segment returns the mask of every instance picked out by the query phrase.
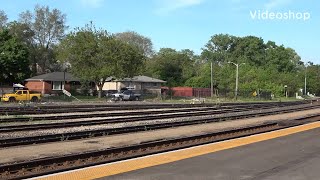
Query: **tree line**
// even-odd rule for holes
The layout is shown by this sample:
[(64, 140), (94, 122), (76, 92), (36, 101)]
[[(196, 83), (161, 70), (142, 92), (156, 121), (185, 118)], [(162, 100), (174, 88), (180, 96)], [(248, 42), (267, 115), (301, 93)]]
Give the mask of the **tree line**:
[(297, 92), (304, 87), (304, 79), (307, 78), (307, 91), (320, 95), (320, 66), (312, 63), (304, 64), (294, 49), (279, 45), (272, 41), (265, 42), (262, 38), (251, 36), (239, 37), (226, 34), (217, 34), (212, 36), (204, 46), (200, 54), (196, 54), (190, 49), (177, 50), (172, 48), (164, 47), (155, 52), (151, 39), (132, 31), (116, 33), (111, 33), (104, 29), (96, 28), (94, 24), (90, 22), (82, 27), (71, 29), (66, 25), (66, 15), (57, 9), (51, 9), (47, 6), (37, 6), (31, 11), (26, 11), (19, 14), (19, 19), (10, 23), (4, 11), (0, 11), (0, 66), (2, 72), (0, 78), (1, 82), (6, 83), (20, 82), (31, 76), (56, 71), (68, 71), (80, 78), (83, 82), (94, 81), (101, 91), (105, 78), (112, 76), (116, 78), (131, 77), (135, 75), (143, 74), (167, 81), (167, 86), (210, 87), (211, 79), (211, 73), (210, 64), (213, 63), (214, 87), (219, 90), (233, 90), (235, 85), (235, 66), (229, 63), (243, 64), (239, 67), (239, 89), (244, 91), (269, 90), (277, 96), (283, 96), (284, 85), (290, 93)]

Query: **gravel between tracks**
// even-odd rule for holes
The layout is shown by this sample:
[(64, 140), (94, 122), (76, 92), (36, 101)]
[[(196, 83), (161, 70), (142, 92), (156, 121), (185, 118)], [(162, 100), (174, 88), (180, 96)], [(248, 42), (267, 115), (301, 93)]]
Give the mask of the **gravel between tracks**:
[[(185, 117), (173, 118), (163, 119), (153, 120), (149, 120), (130, 122), (117, 123), (113, 123), (98, 125), (82, 126), (72, 127), (62, 128), (58, 128), (39, 130), (25, 131), (21, 131), (5, 133), (0, 133), (0, 138), (4, 139), (11, 138), (25, 137), (46, 135), (57, 134), (76, 132), (92, 130), (99, 130), (111, 128), (118, 128), (136, 126), (165, 123), (176, 122), (188, 121), (205, 119), (206, 118), (212, 118), (223, 117), (227, 115), (226, 113), (222, 113), (224, 114), (207, 115), (203, 116), (192, 117), (194, 116)], [(248, 112), (236, 112), (234, 113), (228, 113), (229, 116), (230, 115), (240, 115)], [(258, 113), (266, 110), (254, 110), (250, 112)], [(273, 108), (269, 109), (267, 109), (268, 111), (272, 111), (271, 112), (280, 108)], [(299, 105), (299, 107), (305, 107), (310, 105)], [(289, 107), (285, 107), (281, 109), (287, 109), (291, 107)]]
[[(157, 124), (172, 122), (178, 122), (195, 120), (199, 120), (205, 118), (211, 118), (220, 116), (222, 115), (208, 115), (206, 116), (193, 117), (191, 116), (187, 117), (171, 118), (167, 119), (149, 120), (130, 122), (113, 123), (98, 125), (83, 126), (73, 127), (61, 128), (49, 129), (39, 130), (25, 131), (21, 131), (6, 133), (0, 133), (0, 138), (13, 138), (31, 136), (35, 136), (46, 135), (64, 133), (77, 132), (89, 130), (98, 130), (112, 128), (118, 128), (136, 126), (144, 125)], [(96, 119), (94, 120), (101, 119), (107, 119), (105, 118), (91, 118), (88, 120)], [(128, 116), (128, 118), (131, 117), (145, 117), (143, 116)], [(168, 113), (171, 114), (185, 114), (183, 113)], [(109, 117), (111, 118), (106, 118), (108, 119), (112, 119), (115, 117)], [(80, 121), (85, 119), (78, 119)]]
[[(155, 114), (137, 115), (128, 115), (128, 116), (124, 114), (123, 116), (113, 116), (107, 117), (109, 116), (104, 117), (100, 117), (84, 118), (71, 119), (57, 120), (47, 120), (43, 121), (43, 120), (32, 121), (16, 122), (0, 123), (0, 127), (10, 126), (15, 125), (30, 125), (43, 124), (62, 123), (60, 124), (71, 122), (82, 122), (96, 120), (109, 120), (119, 118), (124, 118), (141, 117), (145, 117), (146, 115), (151, 116), (167, 115), (182, 114), (195, 113), (193, 112), (184, 112), (166, 113), (160, 113), (159, 111), (159, 114)], [(221, 110), (212, 110), (212, 112), (218, 112)], [(199, 112), (209, 112), (207, 111), (196, 111)]]
[(150, 131), (126, 134), (114, 135), (110, 136), (93, 138), (81, 140), (73, 141), (58, 142), (45, 144), (33, 145), (0, 149), (0, 164), (12, 163), (15, 162), (48, 157), (52, 157), (67, 154), (71, 154), (108, 148), (125, 146), (133, 144), (164, 139), (174, 138), (186, 136), (195, 135), (211, 132), (216, 132), (254, 125), (261, 124), (272, 121), (280, 121), (286, 119), (301, 117), (312, 114), (320, 114), (320, 108), (316, 109), (276, 115), (267, 116), (229, 121), (196, 125)]
[[(100, 111), (82, 112), (76, 112), (58, 113), (39, 114), (21, 115), (9, 115), (7, 116), (3, 115), (1, 116), (0, 114), (0, 122), (1, 120), (2, 119), (19, 117), (55, 117), (73, 115), (81, 115), (100, 114), (106, 114), (106, 115), (114, 113), (121, 113), (140, 112), (151, 112), (156, 111), (158, 112), (170, 110), (184, 110), (203, 109), (208, 109), (208, 107), (197, 107), (195, 108), (170, 108), (152, 109), (148, 109), (130, 110), (106, 110)], [(213, 109), (217, 107), (211, 107)]]

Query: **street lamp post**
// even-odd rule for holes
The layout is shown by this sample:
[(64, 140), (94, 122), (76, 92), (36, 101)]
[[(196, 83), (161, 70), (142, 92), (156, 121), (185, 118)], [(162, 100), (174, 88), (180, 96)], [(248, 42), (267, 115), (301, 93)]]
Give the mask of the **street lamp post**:
[(239, 72), (239, 66), (243, 64), (244, 64), (246, 63), (237, 64), (239, 63), (230, 62), (230, 61), (227, 63), (232, 64), (236, 66), (236, 81), (235, 94), (235, 98), (237, 101), (238, 90), (238, 86)]
[(305, 67), (305, 72), (304, 85), (304, 95), (307, 95), (307, 65), (309, 64), (306, 64)]
[(213, 64), (211, 61), (211, 99), (213, 96)]
[(306, 72), (305, 74), (305, 85), (304, 90), (305, 88), (304, 92), (305, 90), (305, 95), (307, 95), (307, 81)]
[(287, 87), (289, 86), (285, 85), (284, 84), (285, 97), (288, 98), (288, 92)]

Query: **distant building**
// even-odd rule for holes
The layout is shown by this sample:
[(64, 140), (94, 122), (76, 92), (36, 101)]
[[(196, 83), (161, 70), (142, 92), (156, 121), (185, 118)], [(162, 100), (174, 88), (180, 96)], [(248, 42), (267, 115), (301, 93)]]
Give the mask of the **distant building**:
[(104, 92), (105, 91), (110, 90), (119, 90), (122, 88), (126, 88), (131, 89), (137, 92), (142, 93), (161, 94), (161, 85), (167, 82), (165, 81), (147, 76), (143, 76), (139, 75), (141, 76), (135, 76), (132, 78), (130, 78), (116, 79), (112, 77), (108, 77), (103, 87)]
[(53, 73), (49, 73), (36, 76), (30, 78), (25, 80), (25, 85), (29, 90), (39, 92), (43, 94), (53, 94), (59, 92), (63, 89), (70, 91), (72, 86), (77, 87), (81, 86), (80, 85), (80, 79), (67, 72), (51, 72)]
[[(32, 91), (39, 92), (43, 94), (55, 94), (60, 92), (64, 89), (68, 91), (72, 89), (79, 91), (80, 87), (80, 79), (67, 72), (53, 72), (49, 73), (40, 75), (29, 78), (25, 80), (25, 87)], [(105, 83), (103, 87), (103, 91), (112, 90), (119, 90), (122, 88), (126, 88), (131, 89), (137, 92), (142, 93), (161, 94), (161, 85), (167, 81), (165, 81), (154, 78), (146, 76), (135, 76), (132, 78), (125, 78), (117, 80), (117, 79), (111, 77), (107, 78)], [(95, 87), (94, 86), (89, 87)]]

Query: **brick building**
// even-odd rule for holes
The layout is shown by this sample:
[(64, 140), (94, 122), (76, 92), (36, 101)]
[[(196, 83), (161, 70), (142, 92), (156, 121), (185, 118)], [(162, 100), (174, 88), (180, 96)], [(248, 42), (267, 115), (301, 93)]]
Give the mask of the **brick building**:
[(25, 85), (29, 90), (39, 92), (43, 94), (54, 94), (60, 92), (64, 89), (68, 91), (72, 90), (71, 89), (71, 86), (76, 86), (77, 88), (80, 84), (80, 79), (75, 77), (71, 74), (67, 72), (51, 72), (53, 73), (49, 73), (33, 77), (30, 78), (25, 80)]

